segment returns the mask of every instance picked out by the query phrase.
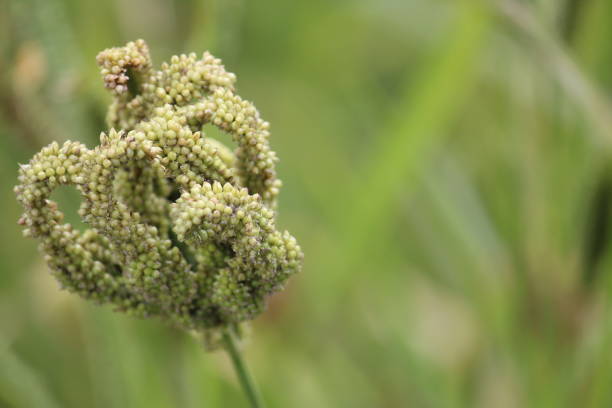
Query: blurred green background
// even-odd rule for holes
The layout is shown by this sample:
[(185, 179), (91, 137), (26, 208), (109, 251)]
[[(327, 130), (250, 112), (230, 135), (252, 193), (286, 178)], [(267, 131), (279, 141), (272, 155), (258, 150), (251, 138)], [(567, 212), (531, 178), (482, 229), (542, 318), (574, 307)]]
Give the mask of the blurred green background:
[[(12, 192), (19, 164), (50, 141), (79, 140), (92, 147), (103, 129), (107, 95), (94, 62), (97, 51), (141, 37), (148, 41), (156, 65), (177, 53), (209, 50), (238, 76), (238, 94), (254, 102), (272, 126), (272, 145), (280, 156), (279, 172), (284, 182), (278, 223), (297, 237), (306, 254), (305, 269), (254, 323), (245, 353), (269, 407), (612, 407), (612, 168), (610, 162), (612, 151), (612, 2), (605, 0), (311, 0), (307, 1), (247, 0), (0, 0), (0, 393), (0, 407), (94, 407), (244, 407), (246, 402), (224, 353), (206, 353), (193, 338), (158, 321), (140, 321), (118, 315), (61, 291), (49, 275), (34, 241), (22, 238), (16, 222), (21, 212)], [(55, 195), (70, 219), (74, 219), (79, 197), (68, 189)]]

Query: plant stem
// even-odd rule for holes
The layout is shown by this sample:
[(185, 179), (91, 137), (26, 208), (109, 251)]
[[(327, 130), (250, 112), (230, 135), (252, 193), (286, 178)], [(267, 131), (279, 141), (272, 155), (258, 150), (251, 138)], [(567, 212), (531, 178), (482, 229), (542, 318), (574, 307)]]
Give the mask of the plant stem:
[(238, 347), (236, 337), (233, 328), (229, 327), (223, 331), (223, 339), (224, 345), (231, 359), (241, 385), (249, 401), (252, 408), (264, 408), (263, 402), (253, 379)]

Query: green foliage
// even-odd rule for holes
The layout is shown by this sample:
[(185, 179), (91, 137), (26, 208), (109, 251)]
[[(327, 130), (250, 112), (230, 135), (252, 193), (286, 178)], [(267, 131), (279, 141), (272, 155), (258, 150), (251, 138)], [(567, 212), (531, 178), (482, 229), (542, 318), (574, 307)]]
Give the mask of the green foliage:
[[(279, 224), (292, 231), (308, 256), (304, 267), (282, 294), (272, 297), (268, 311), (255, 321), (250, 345), (246, 349), (266, 401), (273, 407), (604, 407), (612, 405), (612, 294), (611, 139), (610, 74), (612, 7), (607, 0), (488, 0), (278, 1), (167, 0), (122, 2), (10, 0), (0, 15), (0, 193), (9, 198), (20, 164), (54, 140), (74, 140), (94, 147), (109, 100), (100, 85), (94, 61), (98, 50), (136, 38), (146, 38), (156, 59), (167, 60), (174, 51), (210, 51), (238, 74), (241, 96), (254, 102), (273, 127), (272, 143), (281, 158), (277, 168), (285, 183), (278, 205)], [(203, 353), (197, 341), (154, 320), (136, 320), (85, 303), (58, 290), (31, 241), (22, 239), (15, 223), (21, 208), (11, 199), (0, 201), (4, 232), (0, 236), (0, 331), (8, 347), (0, 360), (0, 406), (126, 407), (241, 406), (245, 403), (223, 356)], [(66, 214), (76, 211), (81, 202), (63, 203)], [(203, 129), (212, 136), (214, 123)], [(197, 202), (207, 201), (201, 190)]]

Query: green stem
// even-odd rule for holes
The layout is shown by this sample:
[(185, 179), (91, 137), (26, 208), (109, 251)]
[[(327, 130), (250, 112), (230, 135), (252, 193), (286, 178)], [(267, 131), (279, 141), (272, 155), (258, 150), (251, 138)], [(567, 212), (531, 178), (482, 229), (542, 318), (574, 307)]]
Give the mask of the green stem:
[(263, 408), (264, 406), (261, 397), (240, 351), (237, 345), (236, 335), (230, 326), (223, 331), (223, 339), (224, 345), (231, 359), (241, 385), (249, 401), (252, 408)]

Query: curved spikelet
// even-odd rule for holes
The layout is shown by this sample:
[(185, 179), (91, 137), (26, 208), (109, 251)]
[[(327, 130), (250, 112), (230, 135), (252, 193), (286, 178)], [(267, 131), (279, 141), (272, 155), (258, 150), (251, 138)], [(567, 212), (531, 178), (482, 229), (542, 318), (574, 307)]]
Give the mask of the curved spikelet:
[[(25, 211), (21, 220), (25, 234), (39, 239), (49, 265), (62, 286), (86, 298), (113, 305), (119, 310), (142, 316), (158, 316), (189, 329), (214, 328), (251, 319), (263, 310), (267, 296), (281, 289), (289, 276), (299, 271), (303, 255), (295, 239), (275, 226), (276, 199), (280, 186), (275, 170), (276, 156), (269, 146), (269, 127), (252, 104), (235, 94), (235, 75), (226, 71), (219, 60), (206, 53), (199, 60), (194, 54), (175, 56), (159, 70), (154, 70), (145, 41), (139, 40), (122, 47), (105, 50), (97, 57), (104, 83), (114, 97), (108, 113), (109, 130), (100, 136), (100, 144), (91, 150), (79, 143), (51, 144), (35, 155), (29, 164), (21, 166), (16, 194)], [(62, 222), (63, 216), (49, 196), (58, 185), (74, 185), (83, 197), (79, 213), (90, 228), (82, 233)], [(210, 123), (231, 135), (237, 146), (235, 153), (206, 136), (202, 127)]]

